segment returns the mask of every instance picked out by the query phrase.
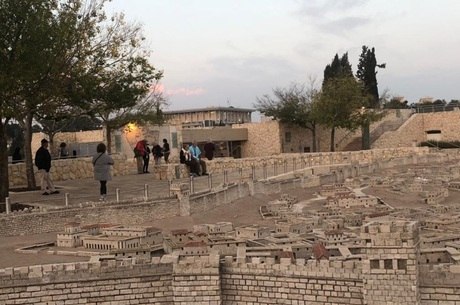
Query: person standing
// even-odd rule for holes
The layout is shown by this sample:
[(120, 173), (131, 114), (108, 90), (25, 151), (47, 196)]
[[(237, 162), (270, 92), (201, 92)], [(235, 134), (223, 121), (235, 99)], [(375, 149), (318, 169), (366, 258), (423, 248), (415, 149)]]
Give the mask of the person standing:
[(152, 149), (152, 153), (154, 158), (154, 161), (155, 165), (160, 165), (161, 163), (161, 158), (163, 155), (162, 151), (162, 147), (158, 144), (154, 143), (154, 145)]
[(168, 141), (167, 143), (167, 139), (163, 139), (163, 150), (162, 148), (164, 160), (167, 165), (169, 163), (170, 147)]
[(100, 201), (105, 201), (107, 196), (107, 181), (111, 180), (110, 167), (114, 162), (112, 158), (106, 152), (106, 145), (103, 143), (99, 143), (96, 149), (97, 153), (93, 157), (92, 161), (94, 169), (94, 178), (100, 182)]
[(136, 160), (138, 174), (142, 174), (144, 173), (143, 169), (144, 167), (144, 163), (143, 161), (145, 153), (145, 146), (146, 140), (140, 140), (142, 141), (138, 141), (134, 149), (134, 156)]
[(214, 156), (215, 146), (211, 141), (208, 141), (204, 146), (205, 156), (208, 160), (212, 160)]
[(41, 176), (41, 190), (43, 191), (42, 195), (58, 194), (60, 192), (56, 190), (49, 173), (51, 166), (51, 156), (48, 150), (48, 146), (49, 142), (45, 139), (41, 139), (41, 147), (36, 151), (35, 158), (35, 163)]
[(145, 151), (143, 158), (143, 173), (151, 173), (148, 170), (149, 165), (150, 155), (151, 152), (147, 141), (144, 142), (145, 148), (144, 147)]
[(22, 162), (22, 158), (21, 154), (20, 149), (19, 147), (15, 147), (15, 149), (12, 156), (12, 163), (14, 164)]
[(191, 159), (191, 171), (197, 174), (198, 176), (203, 175), (208, 175), (206, 169), (206, 163), (205, 161), (201, 159), (201, 151), (199, 147), (197, 145), (196, 141), (193, 141), (192, 145), (189, 148), (190, 155)]
[(63, 141), (60, 145), (59, 153), (59, 157), (62, 158), (67, 158), (69, 155), (69, 153), (67, 149), (67, 144), (64, 142)]

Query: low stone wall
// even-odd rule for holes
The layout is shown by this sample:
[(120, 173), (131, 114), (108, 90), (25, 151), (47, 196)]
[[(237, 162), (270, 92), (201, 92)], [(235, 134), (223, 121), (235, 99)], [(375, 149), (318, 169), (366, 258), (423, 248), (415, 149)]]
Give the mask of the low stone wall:
[[(217, 158), (211, 161), (205, 159), (209, 173), (222, 173), (226, 170), (237, 170), (250, 171), (253, 167), (261, 170), (264, 166), (271, 167), (277, 167), (278, 172), (282, 172), (309, 166), (317, 166), (335, 164), (366, 163), (373, 162), (377, 160), (383, 161), (395, 158), (410, 156), (422, 156), (430, 152), (429, 148), (410, 147), (385, 149), (376, 149), (364, 151), (352, 152), (319, 153), (291, 154), (282, 154), (265, 157), (235, 159), (229, 158)], [(93, 166), (91, 162), (91, 158), (79, 158), (71, 159), (59, 159), (52, 162), (51, 174), (54, 181), (59, 181), (89, 178), (93, 177)], [(182, 164), (176, 163), (174, 164), (164, 164), (157, 166), (152, 165), (151, 170), (155, 179), (162, 180), (168, 180), (179, 179), (188, 177), (189, 173), (188, 168)], [(134, 162), (123, 155), (114, 154), (113, 156), (115, 162), (113, 169), (113, 175), (124, 175), (136, 173), (136, 166)], [(10, 186), (13, 187), (27, 185), (24, 163), (9, 164), (9, 172)]]
[[(93, 169), (92, 158), (86, 157), (88, 158), (73, 158), (53, 160), (50, 172), (53, 180), (58, 181), (81, 179), (93, 177)], [(10, 187), (25, 186), (27, 183), (25, 163), (8, 164)], [(114, 160), (114, 164), (112, 168), (112, 174), (115, 176), (133, 174), (136, 169), (134, 163), (129, 161), (124, 155), (113, 154), (111, 155)], [(39, 181), (38, 171), (36, 167), (34, 167), (36, 174), (36, 180)]]
[(224, 263), (222, 267), (222, 294), (223, 304), (240, 304), (244, 305), (257, 304), (363, 304), (363, 282), (361, 276), (360, 261), (306, 261), (298, 258), (293, 265), (290, 258), (282, 259), (279, 265), (274, 263), (274, 259), (270, 259), (264, 264), (260, 264), (260, 259), (254, 258), (252, 263), (248, 264), (236, 263)]
[(23, 235), (62, 231), (66, 223), (73, 222), (79, 222), (85, 224), (104, 223), (108, 223), (130, 225), (136, 225), (158, 219), (175, 216), (179, 215), (179, 202), (174, 198), (169, 200), (160, 200), (136, 203), (130, 202), (110, 203), (106, 204), (96, 203), (89, 203), (82, 207), (63, 208), (44, 212), (38, 212), (15, 214), (0, 214), (0, 235), (5, 236), (10, 236)]
[(142, 299), (143, 304), (173, 304), (172, 279), (173, 265), (169, 263), (160, 264), (159, 262), (143, 264), (135, 264), (130, 261), (112, 261), (108, 262), (59, 264), (14, 268), (0, 269), (0, 304), (88, 304), (92, 305), (101, 304), (139, 304), (138, 300)]

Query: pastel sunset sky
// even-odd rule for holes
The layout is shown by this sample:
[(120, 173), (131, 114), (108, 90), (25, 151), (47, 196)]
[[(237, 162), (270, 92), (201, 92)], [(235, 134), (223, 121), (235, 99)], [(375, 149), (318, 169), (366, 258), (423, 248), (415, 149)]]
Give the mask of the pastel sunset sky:
[(362, 45), (375, 47), (378, 62), (387, 64), (387, 69), (379, 71), (377, 75), (380, 93), (387, 89), (391, 95), (404, 96), (410, 103), (427, 96), (449, 100), (460, 99), (460, 1), (454, 0), (218, 0), (113, 0), (106, 9), (110, 12), (124, 12), (128, 20), (142, 24), (149, 48), (153, 51), (150, 62), (157, 68), (165, 71), (161, 86), (168, 97), (171, 110), (213, 106), (229, 106), (252, 108), (257, 97), (269, 93), (276, 87), (285, 87), (293, 83), (307, 83), (309, 78), (316, 78), (317, 84), (321, 84), (324, 68), (332, 59), (335, 53), (349, 52), (349, 58), (355, 73)]

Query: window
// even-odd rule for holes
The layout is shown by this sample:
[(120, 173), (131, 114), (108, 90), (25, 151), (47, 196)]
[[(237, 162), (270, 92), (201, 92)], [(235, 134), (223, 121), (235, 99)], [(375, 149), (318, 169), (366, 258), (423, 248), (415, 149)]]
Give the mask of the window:
[(387, 269), (393, 269), (393, 263), (392, 259), (385, 259), (384, 262), (384, 268)]
[(370, 263), (370, 268), (373, 269), (379, 269), (380, 265), (379, 260), (371, 260)]
[(397, 262), (397, 266), (399, 270), (406, 270), (407, 268), (407, 260), (403, 259), (398, 259)]
[(291, 132), (285, 132), (285, 141), (286, 143), (290, 143), (291, 141)]

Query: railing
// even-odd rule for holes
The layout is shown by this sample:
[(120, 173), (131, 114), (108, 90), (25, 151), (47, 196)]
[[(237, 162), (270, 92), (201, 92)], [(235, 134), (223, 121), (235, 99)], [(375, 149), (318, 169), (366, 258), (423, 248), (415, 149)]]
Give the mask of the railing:
[(420, 105), (416, 105), (414, 108), (416, 113), (423, 113), (440, 112), (457, 111), (459, 110), (459, 106), (448, 105), (438, 104), (428, 104), (426, 105), (422, 104)]
[[(151, 180), (152, 175), (138, 175), (120, 176), (109, 183), (109, 193), (106, 199), (111, 204), (121, 203), (126, 204), (144, 202), (154, 200), (167, 199), (172, 197), (171, 184), (184, 183), (189, 185), (190, 195), (207, 192), (240, 182), (272, 179), (278, 176), (323, 166), (340, 166), (354, 163), (371, 162), (413, 155), (413, 148), (407, 148), (410, 150), (401, 153), (400, 149), (384, 149), (379, 152), (370, 151), (312, 154), (301, 154), (293, 156), (288, 156), (278, 159), (272, 158), (263, 163), (247, 160), (245, 166), (241, 165), (233, 168), (217, 169), (208, 176), (191, 177), (178, 179), (162, 180)], [(63, 188), (58, 189), (62, 192), (57, 195), (44, 196), (37, 197), (31, 194), (23, 196), (19, 193), (12, 193), (8, 201), (33, 206), (32, 210), (46, 210), (70, 207), (94, 206), (99, 204), (98, 186), (96, 181), (92, 181), (86, 188), (90, 190), (91, 194), (85, 192), (85, 187), (76, 185), (75, 181)], [(7, 212), (12, 212), (11, 207)], [(107, 202), (102, 200), (101, 204)]]
[[(255, 166), (226, 169), (218, 173), (211, 173), (207, 176), (203, 176), (166, 180), (153, 180), (148, 179), (141, 182), (124, 186), (123, 181), (119, 182), (115, 181), (109, 183), (109, 193), (104, 202), (116, 203), (121, 202), (138, 202), (172, 198), (171, 184), (182, 183), (188, 184), (192, 195), (198, 193), (208, 192), (214, 189), (223, 187), (240, 182), (252, 180), (265, 180), (292, 172), (305, 169), (310, 167), (349, 163), (353, 158), (351, 154), (335, 155), (331, 154), (327, 155), (326, 160), (315, 157), (309, 157), (308, 153), (301, 157), (292, 158), (281, 160), (277, 160), (270, 163), (264, 163), (258, 167)], [(34, 207), (26, 210), (47, 210), (68, 207), (82, 207), (88, 205), (93, 205), (100, 200), (97, 194), (97, 181), (95, 183), (91, 194), (85, 194), (83, 188), (75, 188), (71, 185), (64, 187), (57, 187), (61, 193), (57, 195), (34, 197), (32, 200), (28, 199), (32, 196), (21, 196), (21, 193), (12, 193), (8, 201), (9, 207), (6, 209), (8, 213), (13, 212), (11, 209), (11, 201), (25, 205)], [(132, 175), (123, 177), (131, 177), (135, 179), (143, 177), (151, 177), (151, 175)]]

